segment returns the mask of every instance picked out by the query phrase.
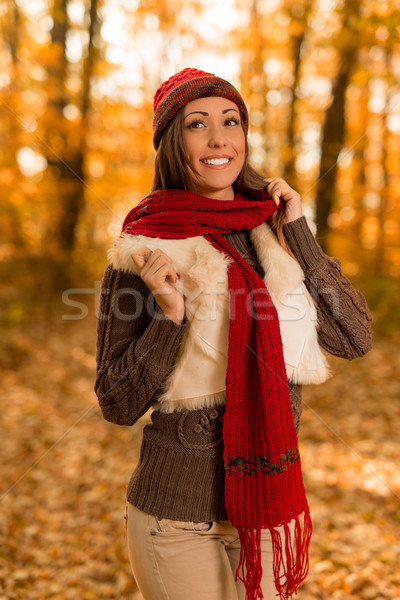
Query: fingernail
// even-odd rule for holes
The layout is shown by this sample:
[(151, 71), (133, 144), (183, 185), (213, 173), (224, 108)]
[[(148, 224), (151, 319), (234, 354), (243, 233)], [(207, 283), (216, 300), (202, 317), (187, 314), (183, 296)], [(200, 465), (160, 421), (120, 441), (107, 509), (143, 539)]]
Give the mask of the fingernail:
[(180, 278), (180, 277), (179, 273), (176, 272), (176, 274), (178, 278), (179, 280)]

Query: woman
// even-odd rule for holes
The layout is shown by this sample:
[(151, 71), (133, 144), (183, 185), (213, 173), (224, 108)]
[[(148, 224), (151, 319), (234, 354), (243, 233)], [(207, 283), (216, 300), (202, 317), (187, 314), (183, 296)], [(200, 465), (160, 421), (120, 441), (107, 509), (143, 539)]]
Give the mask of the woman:
[(110, 251), (110, 263), (104, 278), (98, 334), (98, 372), (95, 390), (105, 419), (120, 425), (132, 425), (152, 407), (151, 424), (144, 428), (140, 460), (128, 486), (126, 512), (127, 545), (134, 577), (145, 600), (243, 600), (247, 598), (290, 598), (307, 574), (311, 521), (302, 481), (297, 443), (303, 383), (323, 383), (330, 373), (322, 348), (332, 354), (353, 360), (371, 349), (371, 317), (364, 298), (341, 273), (340, 262), (323, 254), (302, 212), (300, 195), (279, 178), (264, 178), (248, 165), (247, 153), (248, 113), (240, 93), (227, 81), (195, 69), (185, 69), (162, 84), (154, 97), (153, 141), (157, 151), (153, 192), (126, 216), (122, 233)]

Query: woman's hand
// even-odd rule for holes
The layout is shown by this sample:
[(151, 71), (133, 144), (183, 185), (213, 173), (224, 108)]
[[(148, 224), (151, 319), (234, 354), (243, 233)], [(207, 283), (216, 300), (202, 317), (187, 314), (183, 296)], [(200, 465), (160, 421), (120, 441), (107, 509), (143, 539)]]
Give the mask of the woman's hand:
[(303, 215), (300, 194), (293, 189), (281, 178), (276, 178), (271, 177), (264, 179), (267, 184), (266, 188), (268, 193), (272, 198), (277, 206), (278, 205), (281, 197), (285, 202), (285, 215), (283, 219), (283, 223), (287, 223), (301, 217)]
[(181, 293), (176, 290), (167, 280), (168, 277), (171, 282), (175, 283), (179, 277), (173, 265), (171, 258), (161, 250), (157, 249), (153, 251), (146, 247), (141, 247), (131, 255), (132, 259), (138, 268), (140, 276), (152, 293), (157, 303), (163, 311), (165, 315), (178, 324), (182, 322), (185, 312), (184, 303), (184, 299)]

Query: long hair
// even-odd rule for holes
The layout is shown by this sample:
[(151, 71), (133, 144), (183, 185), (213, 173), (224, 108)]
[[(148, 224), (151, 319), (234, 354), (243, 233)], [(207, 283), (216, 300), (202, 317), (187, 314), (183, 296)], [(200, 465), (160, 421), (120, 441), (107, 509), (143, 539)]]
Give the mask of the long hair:
[[(191, 180), (190, 172), (198, 173), (186, 154), (183, 137), (184, 117), (184, 108), (182, 108), (171, 121), (162, 136), (156, 155), (154, 177), (151, 191), (162, 189), (189, 189)], [(241, 119), (241, 124), (245, 137), (245, 154), (243, 167), (233, 185), (235, 192), (239, 192), (245, 195), (255, 191), (263, 190), (266, 186), (263, 176), (254, 169), (249, 162), (248, 156), (249, 152), (246, 127)], [(284, 207), (274, 212), (269, 222), (279, 241), (284, 250), (294, 257), (285, 239), (283, 231), (283, 220), (285, 211)]]

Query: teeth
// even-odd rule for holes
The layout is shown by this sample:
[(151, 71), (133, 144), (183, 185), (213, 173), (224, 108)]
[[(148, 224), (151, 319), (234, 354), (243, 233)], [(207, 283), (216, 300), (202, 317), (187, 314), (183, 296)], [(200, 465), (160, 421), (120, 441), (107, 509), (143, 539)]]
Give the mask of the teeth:
[(202, 161), (203, 163), (211, 165), (221, 165), (226, 164), (231, 160), (227, 158), (216, 158), (214, 159), (206, 159)]

